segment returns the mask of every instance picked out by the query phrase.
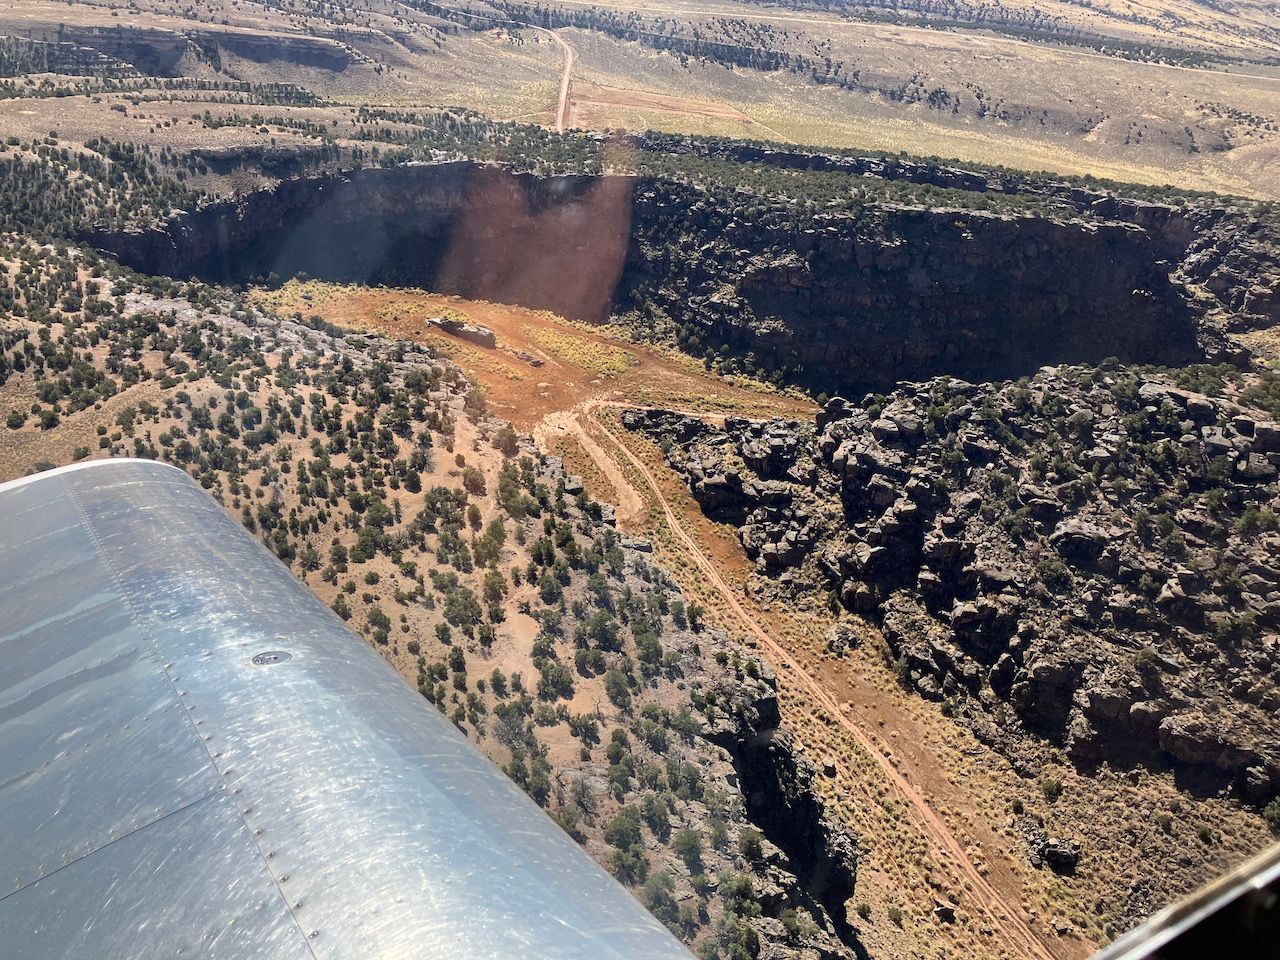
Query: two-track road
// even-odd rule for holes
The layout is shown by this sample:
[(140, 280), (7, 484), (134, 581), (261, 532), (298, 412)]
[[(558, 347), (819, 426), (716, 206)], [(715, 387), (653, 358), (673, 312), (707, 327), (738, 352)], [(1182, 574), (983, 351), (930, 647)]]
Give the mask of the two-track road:
[[(643, 477), (674, 536), (708, 582), (720, 593), (740, 625), (768, 651), (771, 660), (801, 685), (813, 702), (820, 705), (878, 765), (886, 779), (910, 809), (917, 824), (969, 883), (975, 905), (984, 915), (995, 933), (1015, 955), (1033, 960), (1053, 960), (1053, 956), (1025, 921), (1019, 905), (1007, 899), (981, 873), (947, 824), (939, 817), (920, 790), (897, 770), (873, 737), (846, 716), (829, 693), (760, 623), (740, 602), (734, 589), (724, 580), (717, 567), (685, 529), (648, 466), (633, 453), (605, 421), (593, 418), (600, 431), (623, 459)], [(585, 405), (584, 415), (594, 408), (614, 405), (599, 403)]]

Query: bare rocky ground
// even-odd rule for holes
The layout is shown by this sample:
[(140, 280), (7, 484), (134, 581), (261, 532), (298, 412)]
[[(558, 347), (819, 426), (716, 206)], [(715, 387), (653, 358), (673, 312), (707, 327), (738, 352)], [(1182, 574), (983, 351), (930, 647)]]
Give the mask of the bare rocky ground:
[(417, 345), (276, 318), (200, 286), (137, 277), (91, 255), (12, 240), (0, 251), (0, 293), (7, 318), (0, 334), (0, 479), (95, 456), (161, 457), (185, 469), (386, 658), (672, 929), (704, 956), (850, 956), (856, 941), (843, 916), (856, 876), (857, 840), (828, 818), (810, 785), (814, 772), (779, 725), (774, 679), (760, 661), (712, 628), (652, 561), (648, 545), (617, 533), (609, 509), (589, 500), (561, 465), (484, 411), (483, 402), (450, 362)]

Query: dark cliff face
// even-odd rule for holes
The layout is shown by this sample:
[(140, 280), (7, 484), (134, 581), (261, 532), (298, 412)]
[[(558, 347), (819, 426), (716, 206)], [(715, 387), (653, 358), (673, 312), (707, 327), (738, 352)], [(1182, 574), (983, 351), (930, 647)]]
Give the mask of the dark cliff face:
[(731, 754), (750, 820), (787, 856), (800, 889), (812, 902), (805, 905), (813, 915), (830, 921), (830, 934), (862, 956), (861, 946), (846, 917), (845, 905), (854, 896), (857, 872), (858, 850), (857, 840), (829, 813), (814, 784), (817, 772), (812, 763), (796, 750), (793, 735), (781, 722), (777, 699), (776, 679), (768, 668), (757, 662), (758, 679), (734, 689), (720, 690), (721, 698), (732, 707), (708, 728), (708, 739)]
[(274, 275), (282, 279), (302, 273), (341, 282), (381, 283), (424, 283), (435, 276), (471, 166), (466, 163), (434, 166), (428, 176), (411, 167), (394, 171), (366, 170), (338, 176), (283, 181), (273, 189), (256, 192), (240, 200), (230, 200), (178, 215), (163, 227), (94, 236), (87, 238), (134, 268), (161, 275), (194, 276), (216, 282), (239, 283)]
[[(771, 228), (698, 209), (695, 201), (683, 228), (698, 256), (696, 268), (681, 267), (680, 253), (650, 242), (629, 264), (627, 274), (643, 295), (662, 304), (694, 347), (750, 358), (757, 371), (783, 371), (786, 379), (820, 391), (858, 392), (945, 373), (975, 380), (1019, 376), (1048, 363), (1099, 361), (1110, 356), (1145, 362), (1178, 363), (1198, 357), (1194, 320), (1180, 291), (1171, 283), (1152, 234), (1131, 224), (1066, 222), (1035, 218), (895, 208), (869, 210), (860, 217), (830, 216), (794, 232), (789, 224)], [(644, 222), (645, 195), (637, 201), (637, 221)]]
[(1204, 311), (1217, 313), (1227, 329), (1236, 332), (1272, 327), (1280, 323), (1280, 244), (1276, 242), (1277, 222), (1275, 213), (1267, 220), (1253, 218), (1235, 211), (1208, 210), (1193, 216), (1194, 235), (1179, 266), (1179, 275), (1204, 302)]
[(694, 353), (733, 355), (749, 368), (821, 391), (853, 393), (945, 373), (975, 380), (1019, 376), (1051, 362), (1096, 362), (1112, 355), (1131, 362), (1177, 363), (1199, 358), (1196, 316), (1166, 259), (1178, 233), (1171, 208), (1133, 207), (1127, 222), (1071, 220), (899, 207), (869, 207), (856, 214), (804, 215), (786, 201), (744, 195), (732, 199), (668, 181), (629, 178), (535, 177), (462, 162), (399, 168), (284, 182), (276, 188), (180, 215), (164, 228), (87, 238), (141, 271), (231, 282), (304, 274), (335, 281), (414, 286), (552, 310), (592, 321), (616, 315), (659, 325)]
[(280, 280), (301, 274), (338, 282), (421, 287), (466, 297), (512, 303), (592, 320), (604, 319), (619, 282), (629, 234), (631, 181), (627, 178), (549, 177), (510, 174), (494, 166), (457, 162), (386, 169), (364, 169), (344, 174), (283, 181), (277, 187), (179, 214), (162, 227), (90, 235), (86, 239), (140, 271), (233, 284)]

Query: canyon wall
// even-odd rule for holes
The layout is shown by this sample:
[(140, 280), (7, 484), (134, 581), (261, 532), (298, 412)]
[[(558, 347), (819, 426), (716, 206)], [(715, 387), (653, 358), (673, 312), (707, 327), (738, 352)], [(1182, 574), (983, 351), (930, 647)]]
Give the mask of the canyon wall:
[(440, 164), (428, 169), (362, 170), (343, 175), (285, 180), (275, 187), (178, 214), (165, 225), (114, 233), (96, 233), (85, 238), (135, 269), (158, 275), (193, 276), (215, 282), (242, 283), (275, 275), (281, 279), (303, 273), (340, 282), (428, 284), (436, 276), (441, 252), (450, 234), (471, 164)]
[(1168, 259), (1177, 244), (1173, 213), (1150, 217), (1153, 229), (1131, 222), (878, 205), (851, 212), (813, 213), (790, 201), (645, 178), (540, 177), (509, 174), (495, 167), (460, 162), (378, 169), (282, 183), (275, 188), (180, 214), (163, 227), (87, 238), (141, 271), (232, 282), (306, 275), (343, 282), (420, 286), (470, 297), (512, 302), (594, 321), (614, 316), (647, 335), (672, 336), (693, 353), (734, 357), (740, 368), (828, 392), (855, 393), (945, 373), (973, 380), (1015, 377), (1054, 362), (1097, 362), (1111, 355), (1130, 362), (1178, 363), (1204, 357), (1194, 310)]
[(106, 60), (101, 63), (83, 55), (77, 58), (97, 76), (104, 68), (109, 75), (122, 74), (121, 64), (147, 76), (171, 77), (183, 75), (187, 58), (195, 56), (218, 65), (225, 55), (256, 63), (281, 63), (339, 72), (358, 59), (349, 47), (330, 38), (298, 34), (267, 33), (209, 23), (204, 29), (179, 31), (157, 26), (139, 26), (99, 23), (70, 24), (52, 17), (0, 13), (0, 33), (8, 32), (36, 42), (72, 45)]
[[(973, 380), (1017, 377), (1052, 362), (1095, 362), (1111, 356), (1139, 362), (1180, 363), (1200, 356), (1195, 321), (1151, 233), (1135, 225), (897, 207), (866, 208), (860, 216), (822, 215), (805, 224), (762, 225), (758, 219), (725, 214), (697, 197), (676, 212), (666, 197), (665, 223), (682, 236), (681, 244), (636, 244), (627, 271), (635, 310), (664, 309), (692, 350), (746, 358), (747, 372), (775, 374), (818, 391), (858, 392), (945, 373)], [(636, 199), (637, 220), (646, 204), (657, 200), (657, 190)], [(698, 250), (692, 264), (685, 257), (686, 248)]]

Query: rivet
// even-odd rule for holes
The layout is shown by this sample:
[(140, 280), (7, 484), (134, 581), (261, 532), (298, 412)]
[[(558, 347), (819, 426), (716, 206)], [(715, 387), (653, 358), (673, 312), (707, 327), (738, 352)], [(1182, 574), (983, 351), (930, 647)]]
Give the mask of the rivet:
[(291, 659), (291, 654), (284, 651), (265, 651), (254, 656), (251, 661), (254, 665), (263, 666), (274, 664), (287, 661)]

